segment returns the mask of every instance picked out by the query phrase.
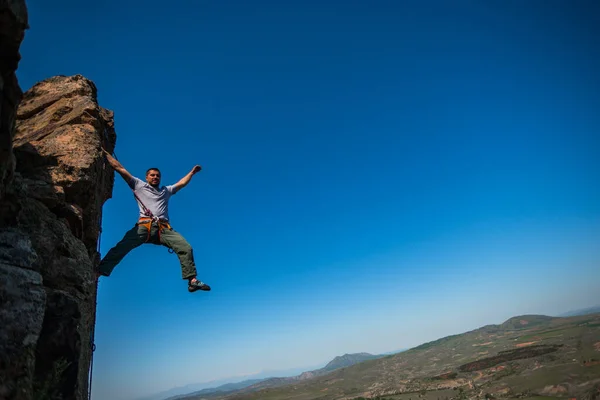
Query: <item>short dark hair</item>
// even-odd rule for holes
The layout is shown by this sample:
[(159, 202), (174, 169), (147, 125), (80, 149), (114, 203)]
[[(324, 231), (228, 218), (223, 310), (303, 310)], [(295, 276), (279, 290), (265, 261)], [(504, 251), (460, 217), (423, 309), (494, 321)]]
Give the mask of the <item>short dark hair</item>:
[(158, 171), (160, 175), (160, 173), (161, 173), (159, 169), (157, 168), (149, 168), (146, 172), (146, 176), (148, 175), (150, 171)]

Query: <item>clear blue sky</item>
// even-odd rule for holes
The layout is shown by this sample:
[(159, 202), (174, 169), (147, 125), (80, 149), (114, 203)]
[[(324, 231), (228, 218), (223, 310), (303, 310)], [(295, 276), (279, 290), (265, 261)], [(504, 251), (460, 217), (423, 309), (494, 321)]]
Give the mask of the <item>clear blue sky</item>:
[[(198, 163), (204, 168), (171, 202), (172, 224), (193, 244), (201, 278), (214, 287), (212, 292), (187, 293), (176, 256), (149, 244), (132, 251), (108, 278), (100, 282), (94, 373), (94, 400), (125, 400), (186, 384), (271, 369), (312, 366), (347, 352), (387, 352), (526, 313), (556, 313), (599, 303), (600, 259), (600, 69), (600, 3), (596, 1), (213, 1), (104, 1), (98, 2), (29, 0), (30, 28), (25, 37), (18, 74), (23, 90), (52, 75), (82, 74), (97, 83), (100, 105), (115, 111), (118, 159), (139, 178), (150, 165), (162, 168), (164, 184), (174, 183)], [(126, 184), (117, 176), (112, 199), (105, 204), (101, 252), (105, 254), (135, 222), (138, 209)]]

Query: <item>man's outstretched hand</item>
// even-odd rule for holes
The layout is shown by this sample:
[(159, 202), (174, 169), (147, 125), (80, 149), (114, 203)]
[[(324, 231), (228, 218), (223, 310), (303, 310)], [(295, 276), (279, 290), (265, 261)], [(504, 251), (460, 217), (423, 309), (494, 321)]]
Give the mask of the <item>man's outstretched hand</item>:
[(183, 178), (174, 185), (175, 189), (175, 191), (178, 191), (187, 185), (195, 174), (201, 170), (201, 166), (199, 165), (195, 165), (191, 171), (186, 174)]
[(115, 160), (113, 156), (103, 147), (101, 147), (101, 150), (109, 161), (109, 163), (114, 164), (110, 161)]

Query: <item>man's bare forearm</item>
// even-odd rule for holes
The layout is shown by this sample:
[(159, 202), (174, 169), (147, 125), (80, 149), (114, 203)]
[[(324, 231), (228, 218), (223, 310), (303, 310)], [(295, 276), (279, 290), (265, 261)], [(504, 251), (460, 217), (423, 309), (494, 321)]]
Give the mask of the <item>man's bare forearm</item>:
[(175, 184), (176, 189), (179, 190), (187, 185), (191, 180), (194, 174), (195, 174), (201, 170), (201, 168), (198, 164), (193, 169)]
[(106, 157), (110, 165), (116, 170), (120, 170), (124, 169), (124, 168), (120, 162), (113, 157), (108, 153), (106, 151)]
[(176, 183), (175, 186), (177, 186), (179, 190), (180, 189), (186, 186), (191, 181), (193, 174), (191, 171), (187, 174)]

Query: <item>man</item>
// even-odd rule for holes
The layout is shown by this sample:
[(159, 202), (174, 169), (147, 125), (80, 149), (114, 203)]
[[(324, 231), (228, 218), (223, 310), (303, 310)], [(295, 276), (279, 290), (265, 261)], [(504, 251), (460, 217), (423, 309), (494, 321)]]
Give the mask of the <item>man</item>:
[(181, 266), (183, 279), (188, 281), (188, 291), (193, 292), (199, 290), (210, 291), (210, 286), (197, 279), (197, 273), (194, 260), (192, 247), (179, 233), (172, 229), (169, 223), (168, 204), (170, 197), (187, 185), (195, 174), (202, 169), (197, 164), (190, 172), (174, 185), (160, 186), (161, 174), (157, 168), (151, 168), (146, 171), (145, 182), (133, 176), (123, 167), (121, 163), (109, 154), (106, 150), (102, 149), (109, 163), (123, 178), (133, 191), (140, 210), (140, 216), (135, 226), (125, 234), (121, 241), (108, 252), (98, 266), (98, 274), (108, 277), (117, 264), (133, 249), (147, 242), (159, 245), (163, 245), (174, 251), (178, 256)]

